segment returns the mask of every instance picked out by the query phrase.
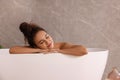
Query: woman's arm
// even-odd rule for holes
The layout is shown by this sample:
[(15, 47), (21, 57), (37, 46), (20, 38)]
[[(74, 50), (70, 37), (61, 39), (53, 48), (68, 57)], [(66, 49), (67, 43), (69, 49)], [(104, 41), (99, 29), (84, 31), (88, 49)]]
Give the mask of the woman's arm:
[(74, 45), (67, 43), (62, 43), (59, 51), (58, 52), (67, 54), (71, 55), (80, 56), (87, 54), (87, 51), (85, 47), (81, 45)]
[(32, 48), (28, 46), (13, 46), (15, 47), (11, 47), (9, 50), (10, 53), (13, 54), (24, 54), (29, 53), (27, 54), (34, 53), (47, 52), (49, 51), (46, 50), (42, 50), (38, 48)]

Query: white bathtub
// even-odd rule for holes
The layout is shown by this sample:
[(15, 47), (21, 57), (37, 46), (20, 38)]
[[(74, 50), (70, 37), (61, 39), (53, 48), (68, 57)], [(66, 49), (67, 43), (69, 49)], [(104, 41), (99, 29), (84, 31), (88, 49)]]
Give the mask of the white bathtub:
[(84, 56), (79, 57), (64, 55), (59, 53), (45, 54), (47, 55), (39, 54), (9, 54), (8, 49), (0, 49), (0, 80), (101, 80), (106, 64), (108, 55), (108, 50), (96, 48), (88, 48), (88, 54)]

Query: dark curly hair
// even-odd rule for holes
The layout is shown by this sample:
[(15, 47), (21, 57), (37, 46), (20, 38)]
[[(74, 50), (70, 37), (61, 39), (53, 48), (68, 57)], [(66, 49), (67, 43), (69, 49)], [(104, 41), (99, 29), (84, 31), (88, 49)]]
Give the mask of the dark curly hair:
[(37, 25), (32, 23), (30, 23), (24, 22), (20, 24), (19, 28), (20, 30), (23, 34), (25, 38), (25, 42), (27, 40), (28, 43), (30, 47), (34, 48), (37, 47), (34, 41), (34, 38), (37, 32), (41, 31), (45, 31), (46, 33), (45, 29), (44, 29)]

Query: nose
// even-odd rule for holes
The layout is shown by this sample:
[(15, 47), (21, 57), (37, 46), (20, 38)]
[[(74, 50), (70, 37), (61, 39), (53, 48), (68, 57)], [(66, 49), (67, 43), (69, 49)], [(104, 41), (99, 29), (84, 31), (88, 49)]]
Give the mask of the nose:
[(50, 41), (49, 39), (46, 39), (46, 45), (48, 45)]

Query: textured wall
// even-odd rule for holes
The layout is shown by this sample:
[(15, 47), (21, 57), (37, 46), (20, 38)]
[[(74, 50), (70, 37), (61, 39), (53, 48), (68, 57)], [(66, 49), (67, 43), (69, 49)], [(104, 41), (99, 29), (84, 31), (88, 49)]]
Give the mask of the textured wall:
[(87, 47), (91, 47), (106, 48), (110, 50), (110, 53), (106, 69), (103, 78), (106, 77), (107, 73), (115, 66), (119, 68), (120, 70), (120, 63), (118, 62), (120, 59), (119, 60), (120, 54), (119, 52), (120, 48), (119, 46), (120, 42), (120, 31), (119, 33), (120, 27), (119, 28), (120, 22), (120, 0), (0, 0), (0, 44), (1, 44), (6, 48), (8, 48), (14, 45), (19, 45), (24, 43), (23, 39), (23, 35), (20, 32), (18, 28), (19, 24), (24, 21), (29, 22), (33, 22), (45, 28), (52, 35), (56, 42), (57, 41), (63, 41), (72, 42), (72, 43), (85, 45)]

